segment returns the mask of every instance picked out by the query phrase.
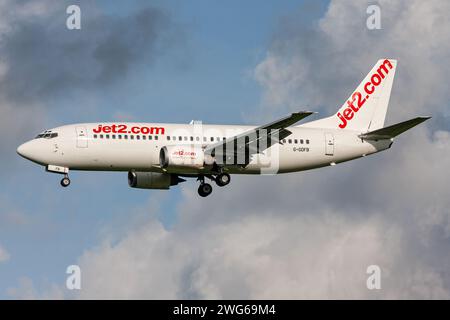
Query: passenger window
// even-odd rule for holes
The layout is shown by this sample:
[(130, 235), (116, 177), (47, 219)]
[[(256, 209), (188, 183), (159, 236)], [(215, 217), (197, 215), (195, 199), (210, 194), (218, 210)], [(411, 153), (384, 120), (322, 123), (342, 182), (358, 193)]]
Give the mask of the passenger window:
[(149, 135), (148, 140), (152, 140), (152, 136), (150, 136)]
[(300, 139), (300, 144), (303, 144), (304, 142), (304, 140), (302, 139)]
[(128, 135), (124, 135), (124, 139), (128, 139)]
[(192, 136), (190, 136), (190, 141), (194, 141), (194, 137)]
[(203, 141), (206, 142), (207, 140), (207, 138), (205, 137), (203, 137)]
[(94, 134), (93, 137), (95, 140), (97, 138), (97, 134)]
[(122, 139), (122, 135), (118, 135), (118, 139)]
[(134, 135), (130, 135), (130, 139), (133, 140), (134, 140)]
[(282, 143), (286, 143), (286, 139), (284, 139), (283, 138)]
[(140, 136), (138, 134), (136, 137), (137, 140), (140, 140)]
[(108, 134), (104, 136), (107, 138), (105, 139), (109, 139), (110, 137), (110, 135)]
[(179, 139), (177, 140), (182, 141), (182, 136), (179, 136)]
[(184, 138), (184, 141), (187, 141), (188, 139), (188, 137), (186, 135)]
[(174, 136), (173, 135), (172, 140), (176, 141), (176, 137)]
[(155, 140), (158, 140), (158, 136), (155, 136)]
[(310, 142), (311, 141), (307, 139), (306, 142), (306, 144), (309, 144)]
[(112, 135), (112, 139), (116, 139), (116, 135)]
[(167, 136), (167, 140), (170, 141), (170, 136)]
[(291, 144), (292, 144), (292, 139), (288, 139), (288, 143)]
[(100, 137), (100, 139), (103, 139), (103, 134), (101, 134)]
[(199, 141), (200, 140), (198, 136), (196, 137), (196, 141)]
[(210, 137), (210, 141), (213, 142), (214, 142), (214, 137)]
[(294, 139), (294, 144), (298, 144), (298, 140), (296, 139)]
[(145, 135), (141, 137), (143, 138), (141, 139), (146, 140), (147, 137)]

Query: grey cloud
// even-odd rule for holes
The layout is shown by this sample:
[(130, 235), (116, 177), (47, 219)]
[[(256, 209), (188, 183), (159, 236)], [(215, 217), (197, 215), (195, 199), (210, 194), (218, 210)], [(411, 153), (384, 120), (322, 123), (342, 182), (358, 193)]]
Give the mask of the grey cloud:
[[(10, 28), (0, 36), (0, 55), (7, 68), (0, 81), (2, 93), (10, 101), (25, 103), (36, 99), (44, 102), (47, 98), (62, 94), (67, 95), (67, 91), (78, 89), (90, 90), (104, 86), (123, 78), (139, 63), (150, 65), (172, 44), (180, 33), (174, 26), (168, 13), (156, 7), (148, 7), (126, 16), (108, 16), (100, 13), (89, 3), (81, 2), (82, 22), (82, 29), (73, 31), (66, 28), (66, 15), (65, 10), (67, 3), (59, 1), (52, 1), (47, 6), (54, 8), (39, 15), (13, 15), (9, 17)], [(22, 8), (11, 2), (11, 13)]]
[[(178, 207), (179, 221), (171, 231), (164, 230), (153, 214), (142, 221), (140, 227), (133, 227), (115, 244), (108, 242), (85, 252), (80, 259), (85, 285), (79, 298), (333, 298), (403, 298), (450, 298), (448, 245), (449, 229), (448, 201), (446, 194), (450, 187), (439, 163), (427, 165), (428, 159), (442, 158), (445, 163), (450, 163), (450, 135), (446, 132), (438, 132), (429, 139), (418, 131), (378, 159), (365, 159), (346, 165), (304, 173), (281, 176), (247, 178), (235, 177), (232, 185), (216, 191), (210, 198), (199, 200), (192, 185), (183, 187), (183, 199)], [(366, 288), (366, 267), (372, 264), (378, 264), (382, 270), (382, 291), (371, 291)], [(422, 148), (422, 155), (415, 152), (418, 143)], [(143, 212), (153, 207), (145, 206)], [(151, 197), (156, 203), (159, 197)]]
[(366, 9), (370, 1), (347, 1), (340, 3), (332, 1), (329, 6), (327, 14), (314, 25), (305, 30), (295, 14), (280, 26), (265, 60), (258, 65), (255, 71), (255, 77), (266, 90), (263, 110), (270, 111), (280, 110), (286, 107), (291, 110), (305, 105), (311, 106), (315, 109), (319, 108), (323, 115), (333, 112), (341, 105), (378, 59), (385, 57), (397, 58), (399, 62), (388, 119), (402, 119), (404, 115), (445, 113), (450, 99), (450, 95), (444, 84), (450, 69), (447, 62), (450, 46), (447, 40), (450, 23), (445, 16), (450, 4), (444, 1), (431, 1), (424, 3), (405, 1), (377, 1), (381, 8), (382, 30), (370, 30), (366, 28)]
[[(1, 154), (5, 164), (0, 174), (10, 172), (16, 158), (15, 148), (21, 143), (54, 122), (53, 115), (48, 111), (53, 105), (61, 109), (73, 107), (73, 100), (77, 101), (77, 110), (83, 111), (88, 108), (83, 102), (94, 100), (97, 93), (106, 94), (116, 85), (127, 80), (127, 76), (139, 71), (141, 66), (152, 66), (165, 54), (184, 41), (184, 33), (165, 10), (146, 4), (136, 11), (120, 16), (101, 13), (95, 2), (87, 1), (30, 0), (17, 1), (3, 0), (0, 4), (0, 134), (3, 138), (0, 142)], [(81, 30), (70, 30), (66, 29), (66, 6), (76, 3), (81, 6)]]

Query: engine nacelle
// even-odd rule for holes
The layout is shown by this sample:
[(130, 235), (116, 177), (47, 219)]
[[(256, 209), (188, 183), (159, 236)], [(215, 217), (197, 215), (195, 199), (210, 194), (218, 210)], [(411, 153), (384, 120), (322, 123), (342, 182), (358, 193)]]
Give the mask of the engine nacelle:
[(171, 167), (174, 168), (202, 168), (206, 165), (211, 165), (214, 163), (213, 159), (209, 156), (205, 156), (204, 151), (201, 146), (185, 145), (176, 145), (172, 146), (166, 146), (160, 149), (160, 166), (163, 168)]
[(176, 185), (181, 182), (186, 181), (183, 179), (178, 177), (178, 176), (166, 173), (148, 172), (137, 172), (130, 171), (128, 174), (128, 182), (129, 186), (133, 188), (150, 189), (169, 189), (171, 186)]

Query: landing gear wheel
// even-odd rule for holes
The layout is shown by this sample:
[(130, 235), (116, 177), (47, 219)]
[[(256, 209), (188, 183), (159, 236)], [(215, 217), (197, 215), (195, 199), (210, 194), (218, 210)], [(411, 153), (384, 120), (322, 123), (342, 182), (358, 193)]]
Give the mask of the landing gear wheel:
[(229, 174), (227, 173), (220, 173), (220, 174), (216, 176), (215, 181), (217, 185), (221, 187), (225, 186), (230, 183), (231, 178)]
[(205, 197), (211, 194), (212, 192), (212, 186), (210, 184), (206, 183), (201, 183), (198, 189), (198, 193), (201, 197)]
[(70, 179), (68, 177), (64, 177), (61, 181), (60, 183), (62, 187), (68, 187), (70, 184)]

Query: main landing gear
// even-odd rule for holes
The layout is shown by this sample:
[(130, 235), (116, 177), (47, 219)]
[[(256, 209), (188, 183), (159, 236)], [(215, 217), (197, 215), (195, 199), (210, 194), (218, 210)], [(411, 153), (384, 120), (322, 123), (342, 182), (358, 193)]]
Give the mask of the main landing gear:
[(227, 173), (220, 173), (215, 177), (215, 181), (218, 186), (222, 187), (228, 185), (230, 183), (231, 179), (230, 175)]
[(212, 192), (212, 186), (210, 184), (206, 183), (204, 182), (205, 181), (201, 182), (199, 187), (198, 189), (198, 193), (201, 197), (205, 197), (211, 194)]
[[(227, 173), (219, 173), (219, 174), (215, 176), (209, 175), (206, 176), (211, 180), (215, 181), (216, 184), (221, 187), (228, 185), (230, 183), (231, 179), (230, 175)], [(201, 176), (197, 179), (200, 181), (200, 185), (198, 189), (198, 194), (202, 197), (206, 197), (212, 193), (212, 188), (211, 184), (205, 182), (205, 176), (203, 176)]]

